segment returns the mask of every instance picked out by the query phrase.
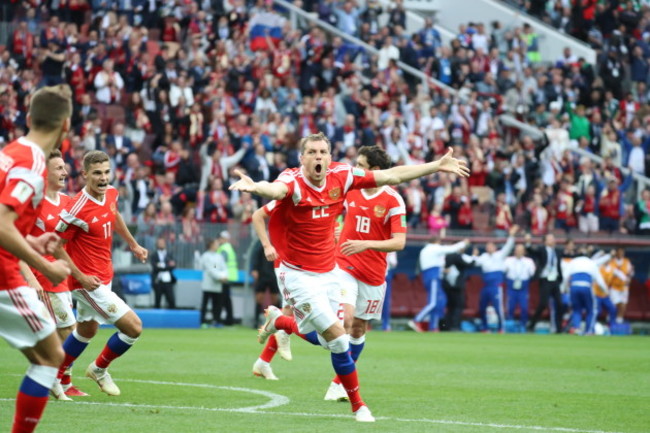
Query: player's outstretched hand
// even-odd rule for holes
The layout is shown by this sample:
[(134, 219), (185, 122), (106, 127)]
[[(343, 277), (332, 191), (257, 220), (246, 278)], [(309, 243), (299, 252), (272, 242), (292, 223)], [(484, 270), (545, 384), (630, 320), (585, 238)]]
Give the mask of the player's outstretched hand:
[(272, 262), (278, 259), (280, 257), (279, 256), (275, 248), (271, 245), (268, 245), (270, 246), (264, 248), (264, 253), (267, 260), (267, 261)]
[(348, 240), (341, 245), (341, 250), (344, 255), (348, 256), (362, 252), (368, 249), (366, 242), (362, 240)]
[(451, 173), (458, 175), (462, 177), (469, 177), (470, 171), (467, 166), (467, 162), (463, 160), (457, 159), (453, 157), (453, 149), (449, 148), (448, 152), (444, 156), (438, 160), (439, 166), (439, 171)]
[(45, 270), (43, 273), (52, 283), (55, 286), (59, 284), (70, 275), (71, 271), (70, 265), (66, 261), (62, 260), (56, 260), (52, 262), (48, 262)]
[(131, 248), (131, 250), (135, 257), (143, 263), (147, 263), (148, 254), (148, 250), (143, 247), (139, 245), (136, 246)]
[(244, 174), (239, 170), (234, 170), (234, 174), (240, 177), (240, 179), (229, 187), (229, 190), (233, 190), (249, 192), (254, 193), (255, 191), (255, 182), (248, 176)]

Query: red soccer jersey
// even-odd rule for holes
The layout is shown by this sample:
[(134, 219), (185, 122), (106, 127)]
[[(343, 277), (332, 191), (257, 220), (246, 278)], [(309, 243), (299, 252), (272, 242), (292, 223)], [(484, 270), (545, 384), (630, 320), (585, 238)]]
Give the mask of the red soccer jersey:
[[(396, 191), (389, 187), (384, 187), (372, 196), (367, 195), (364, 191), (351, 191), (344, 202), (347, 212), (339, 242), (339, 246), (348, 240), (386, 240), (391, 238), (393, 233), (406, 233), (406, 213), (404, 201)], [(359, 280), (369, 285), (378, 286), (384, 283), (387, 267), (387, 253), (370, 250), (348, 256), (343, 255), (338, 247), (336, 259), (338, 266)]]
[(343, 202), (348, 192), (352, 189), (377, 187), (373, 172), (334, 162), (328, 168), (324, 185), (319, 187), (314, 186), (304, 175), (301, 168), (287, 169), (275, 181), (287, 184), (288, 192), (281, 205), (287, 207), (283, 216), (286, 242), (285, 256), (281, 259), (289, 266), (311, 272), (322, 273), (333, 270), (335, 266), (335, 254), (334, 231), (337, 216), (342, 212)]
[[(39, 213), (46, 184), (46, 164), (44, 152), (39, 146), (23, 137), (13, 141), (0, 152), (0, 203), (13, 209), (19, 216), (13, 224), (24, 237), (29, 234)], [(27, 285), (19, 270), (19, 259), (0, 247), (0, 290), (7, 290)]]
[[(57, 202), (53, 202), (45, 195), (40, 212), (32, 229), (31, 234), (37, 237), (47, 232), (54, 232), (59, 220), (59, 216), (62, 210), (65, 209), (71, 198), (65, 194), (59, 193), (57, 198)], [(32, 271), (43, 289), (48, 292), (64, 292), (69, 290), (66, 280), (55, 287), (52, 284), (46, 277), (32, 267)], [(55, 261), (54, 256), (44, 256), (48, 261)]]
[[(112, 242), (117, 210), (118, 190), (110, 186), (106, 190), (103, 202), (98, 201), (87, 193), (84, 187), (68, 204), (66, 208), (61, 214), (60, 220), (56, 228), (61, 237), (68, 240), (66, 250), (75, 264), (83, 274), (97, 276), (104, 285), (111, 282), (113, 277), (112, 256)], [(69, 283), (72, 290), (83, 288), (76, 279), (70, 277)]]
[(282, 206), (280, 201), (273, 200), (263, 207), (265, 213), (270, 216), (268, 225), (269, 237), (272, 245), (280, 257), (274, 263), (275, 268), (279, 267), (281, 261), (284, 256), (285, 246), (285, 238), (286, 229), (283, 212), (286, 208), (286, 206)]

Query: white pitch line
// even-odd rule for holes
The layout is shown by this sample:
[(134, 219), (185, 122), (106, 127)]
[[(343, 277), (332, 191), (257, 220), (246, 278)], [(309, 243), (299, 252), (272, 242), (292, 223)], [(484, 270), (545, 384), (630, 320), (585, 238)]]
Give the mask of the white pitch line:
[(255, 412), (261, 410), (273, 408), (285, 405), (289, 403), (290, 399), (284, 396), (274, 393), (255, 389), (235, 387), (225, 386), (220, 386), (208, 384), (185, 383), (164, 381), (143, 380), (133, 379), (119, 379), (120, 382), (146, 383), (148, 384), (165, 385), (216, 389), (245, 392), (265, 396), (271, 400), (267, 403), (261, 405), (242, 408), (230, 409), (237, 412)]
[[(241, 413), (260, 415), (283, 416), (295, 416), (315, 418), (324, 418), (347, 419), (352, 420), (352, 415), (293, 412), (287, 412), (250, 410), (250, 408), (213, 408), (193, 406), (152, 405), (148, 404), (119, 403), (101, 402), (83, 402), (77, 400), (71, 403), (61, 403), (65, 405), (71, 404), (78, 405), (135, 408), (148, 409), (191, 410), (214, 412)], [(514, 425), (490, 423), (470, 422), (435, 419), (415, 419), (384, 417), (376, 417), (376, 421), (388, 421), (410, 423), (418, 423), (448, 425), (454, 425), (470, 427), (482, 427), (496, 429), (529, 430), (570, 433), (621, 433), (617, 432), (598, 430), (590, 430), (571, 428), (522, 425)], [(247, 392), (255, 391), (244, 388), (221, 387), (198, 384), (182, 384), (190, 386), (209, 388), (244, 390)], [(12, 398), (0, 398), (0, 401), (16, 401)], [(145, 381), (148, 383), (158, 383), (153, 381)]]

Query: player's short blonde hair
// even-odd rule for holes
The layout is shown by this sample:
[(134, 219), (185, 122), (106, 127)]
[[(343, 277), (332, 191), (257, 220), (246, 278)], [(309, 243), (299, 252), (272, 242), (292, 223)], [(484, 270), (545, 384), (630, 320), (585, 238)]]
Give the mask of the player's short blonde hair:
[(63, 156), (60, 150), (56, 149), (55, 149), (51, 151), (48, 157), (48, 162), (53, 159), (58, 158), (63, 158)]
[(60, 128), (63, 122), (71, 116), (72, 112), (72, 92), (67, 84), (52, 86), (47, 86), (38, 90), (32, 95), (29, 110), (30, 122), (30, 128), (34, 130), (45, 132), (51, 132)]
[(328, 146), (328, 149), (331, 153), (331, 142), (323, 132), (320, 132), (316, 134), (311, 134), (304, 137), (300, 140), (299, 145), (301, 154), (305, 154), (304, 153), (306, 149), (306, 144), (310, 142), (322, 141), (326, 142)]
[(84, 156), (83, 161), (83, 167), (84, 171), (88, 172), (91, 166), (92, 165), (101, 163), (106, 162), (110, 160), (108, 154), (102, 151), (96, 150), (87, 152)]

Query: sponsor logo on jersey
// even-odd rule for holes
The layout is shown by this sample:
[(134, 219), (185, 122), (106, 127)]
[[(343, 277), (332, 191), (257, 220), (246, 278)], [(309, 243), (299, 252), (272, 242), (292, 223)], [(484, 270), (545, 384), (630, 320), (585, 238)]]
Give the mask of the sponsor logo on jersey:
[(104, 213), (102, 216), (102, 218), (106, 218), (108, 215), (108, 213)]
[(332, 200), (336, 200), (340, 198), (341, 194), (341, 190), (340, 187), (337, 187), (329, 191), (329, 196)]
[(68, 226), (67, 224), (62, 221), (59, 221), (59, 222), (55, 228), (56, 231), (61, 232), (65, 232)]
[(96, 216), (92, 219), (91, 223), (94, 223), (99, 221), (99, 220)]
[(49, 214), (47, 217), (48, 222), (50, 220), (51, 220), (55, 218), (52, 214)]
[(369, 208), (365, 206), (358, 206), (363, 210), (368, 210)]
[(385, 207), (381, 205), (376, 205), (374, 208), (374, 213), (377, 218), (381, 218), (385, 215), (387, 210), (386, 207)]
[(349, 202), (349, 207), (355, 207), (356, 205), (354, 201), (353, 200), (350, 204)]

